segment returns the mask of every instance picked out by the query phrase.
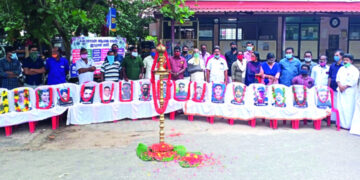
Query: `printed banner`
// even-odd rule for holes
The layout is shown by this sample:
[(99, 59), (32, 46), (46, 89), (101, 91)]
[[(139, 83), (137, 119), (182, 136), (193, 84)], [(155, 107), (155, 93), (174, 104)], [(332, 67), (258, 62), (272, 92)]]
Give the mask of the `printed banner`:
[(75, 66), (76, 61), (80, 60), (80, 49), (82, 48), (86, 48), (88, 52), (88, 58), (93, 60), (96, 68), (95, 74), (100, 74), (100, 68), (104, 61), (107, 55), (107, 52), (111, 49), (111, 45), (113, 44), (117, 44), (119, 48), (118, 49), (118, 54), (123, 56), (125, 55), (126, 39), (127, 38), (117, 37), (73, 37), (72, 39), (71, 50), (71, 63), (72, 61), (71, 70), (71, 77), (77, 77), (78, 75), (77, 71), (76, 70), (76, 64)]

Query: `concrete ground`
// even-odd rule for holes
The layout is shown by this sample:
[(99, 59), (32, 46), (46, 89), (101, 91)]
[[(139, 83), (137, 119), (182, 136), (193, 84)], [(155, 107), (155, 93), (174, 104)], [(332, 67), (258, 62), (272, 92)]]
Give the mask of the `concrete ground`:
[(5, 137), (1, 128), (0, 141), (0, 179), (28, 180), (77, 179), (91, 180), (106, 179), (222, 179), (323, 179), (359, 179), (360, 171), (360, 137), (349, 134), (346, 130), (336, 131), (334, 125), (327, 127), (324, 122), (320, 132), (312, 128), (312, 124), (302, 125), (299, 130), (292, 130), (288, 122), (286, 126), (279, 122), (279, 128), (275, 130), (271, 129), (268, 122), (263, 123), (258, 119), (256, 128), (252, 128), (242, 121), (236, 121), (232, 127), (224, 119), (215, 119), (215, 124), (208, 124), (204, 118), (195, 118), (194, 122), (187, 121), (185, 115), (180, 115), (174, 120), (166, 120), (166, 142), (175, 145), (184, 145), (190, 151), (200, 151), (208, 156), (202, 167), (188, 169), (182, 168), (174, 162), (145, 162), (138, 159), (135, 152), (138, 143), (144, 143), (150, 145), (158, 142), (158, 128), (159, 122), (148, 119), (135, 121), (125, 120), (114, 123), (108, 123), (78, 126), (66, 126), (62, 124), (60, 128), (52, 131), (50, 121), (43, 121), (39, 123), (35, 134), (30, 134), (26, 124), (14, 128), (12, 137)]

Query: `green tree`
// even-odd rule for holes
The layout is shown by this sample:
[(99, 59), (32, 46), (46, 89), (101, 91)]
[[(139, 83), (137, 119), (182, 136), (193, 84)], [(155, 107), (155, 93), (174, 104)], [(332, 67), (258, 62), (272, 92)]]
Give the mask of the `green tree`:
[(113, 1), (113, 6), (118, 11), (116, 21), (117, 25), (115, 34), (126, 38), (128, 43), (133, 43), (131, 44), (137, 43), (138, 40), (137, 37), (144, 39), (148, 34), (148, 27), (150, 23), (154, 21), (153, 15), (153, 9), (154, 5), (153, 2), (149, 1), (138, 0), (128, 1), (116, 0), (118, 1)]
[(158, 6), (160, 7), (160, 13), (166, 18), (170, 18), (171, 20), (171, 37), (172, 43), (174, 46), (175, 36), (175, 32), (174, 28), (175, 22), (178, 22), (182, 24), (186, 21), (185, 20), (194, 15), (194, 11), (190, 10), (190, 9), (186, 4), (186, 0), (155, 0), (154, 3)]
[(89, 31), (99, 33), (101, 29), (102, 23), (103, 25), (108, 6), (106, 0), (94, 0), (90, 1), (86, 0), (34, 0), (30, 1), (16, 0), (4, 0), (0, 2), (0, 8), (4, 10), (4, 13), (0, 13), (0, 27), (4, 29), (8, 35), (8, 41), (12, 42), (19, 37), (19, 32), (24, 30), (26, 33), (25, 37), (29, 37), (38, 40), (39, 43), (45, 43), (51, 46), (51, 39), (56, 35), (62, 37), (65, 49), (66, 55), (69, 59), (70, 55), (70, 45), (71, 37), (74, 36), (75, 32), (85, 32)]

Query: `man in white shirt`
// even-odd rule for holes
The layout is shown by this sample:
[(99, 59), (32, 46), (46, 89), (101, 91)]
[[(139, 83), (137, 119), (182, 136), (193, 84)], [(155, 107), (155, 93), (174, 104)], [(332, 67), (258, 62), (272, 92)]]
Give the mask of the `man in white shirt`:
[(79, 77), (79, 84), (83, 84), (84, 82), (93, 81), (94, 71), (96, 70), (93, 60), (88, 58), (88, 53), (86, 49), (81, 47), (80, 54), (81, 59), (77, 61), (76, 62), (76, 70), (77, 70), (79, 74), (78, 79)]
[(311, 78), (314, 79), (316, 87), (317, 86), (327, 86), (328, 82), (329, 71), (329, 67), (330, 66), (326, 65), (327, 61), (327, 56), (323, 55), (321, 55), (319, 61), (319, 65), (314, 66), (311, 72)]
[(339, 111), (340, 119), (340, 126), (345, 129), (350, 129), (352, 122), (353, 116), (355, 111), (357, 91), (357, 85), (359, 77), (359, 70), (352, 64), (354, 59), (354, 57), (350, 54), (345, 54), (343, 57), (344, 66), (340, 68), (338, 72), (336, 77), (336, 81), (338, 85), (337, 102), (337, 107)]
[(151, 49), (150, 55), (144, 58), (146, 59), (143, 60), (145, 71), (145, 79), (150, 79), (151, 77), (151, 70), (153, 63), (154, 58), (156, 53), (156, 49), (157, 48), (153, 47)]
[(228, 68), (226, 60), (224, 58), (220, 57), (220, 49), (219, 47), (215, 47), (213, 51), (214, 57), (210, 58), (206, 66), (207, 72), (207, 82), (224, 82), (226, 85), (227, 81), (227, 74)]

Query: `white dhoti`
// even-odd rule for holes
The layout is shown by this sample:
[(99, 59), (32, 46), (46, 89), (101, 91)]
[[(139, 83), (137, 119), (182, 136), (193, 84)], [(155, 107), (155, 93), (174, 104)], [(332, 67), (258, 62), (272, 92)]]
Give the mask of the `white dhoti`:
[(352, 134), (360, 135), (360, 91), (359, 91), (357, 100), (355, 108), (355, 110), (352, 121), (350, 132)]
[[(334, 94), (333, 104), (334, 102), (334, 108), (337, 109), (337, 96), (338, 92), (334, 91), (333, 90)], [(335, 112), (334, 112), (332, 112), (331, 117), (331, 121), (336, 122), (336, 117), (337, 119), (336, 114)]]
[(204, 72), (195, 72), (191, 74), (190, 78), (192, 82), (204, 82)]
[(350, 129), (355, 110), (355, 105), (357, 93), (357, 86), (359, 75), (359, 70), (355, 67), (352, 65), (348, 66), (350, 67), (341, 67), (338, 72), (336, 80), (336, 82), (341, 84), (343, 86), (349, 86), (342, 92), (341, 93), (338, 87), (337, 102), (337, 107), (339, 111), (340, 117), (340, 125), (341, 127), (346, 129)]

